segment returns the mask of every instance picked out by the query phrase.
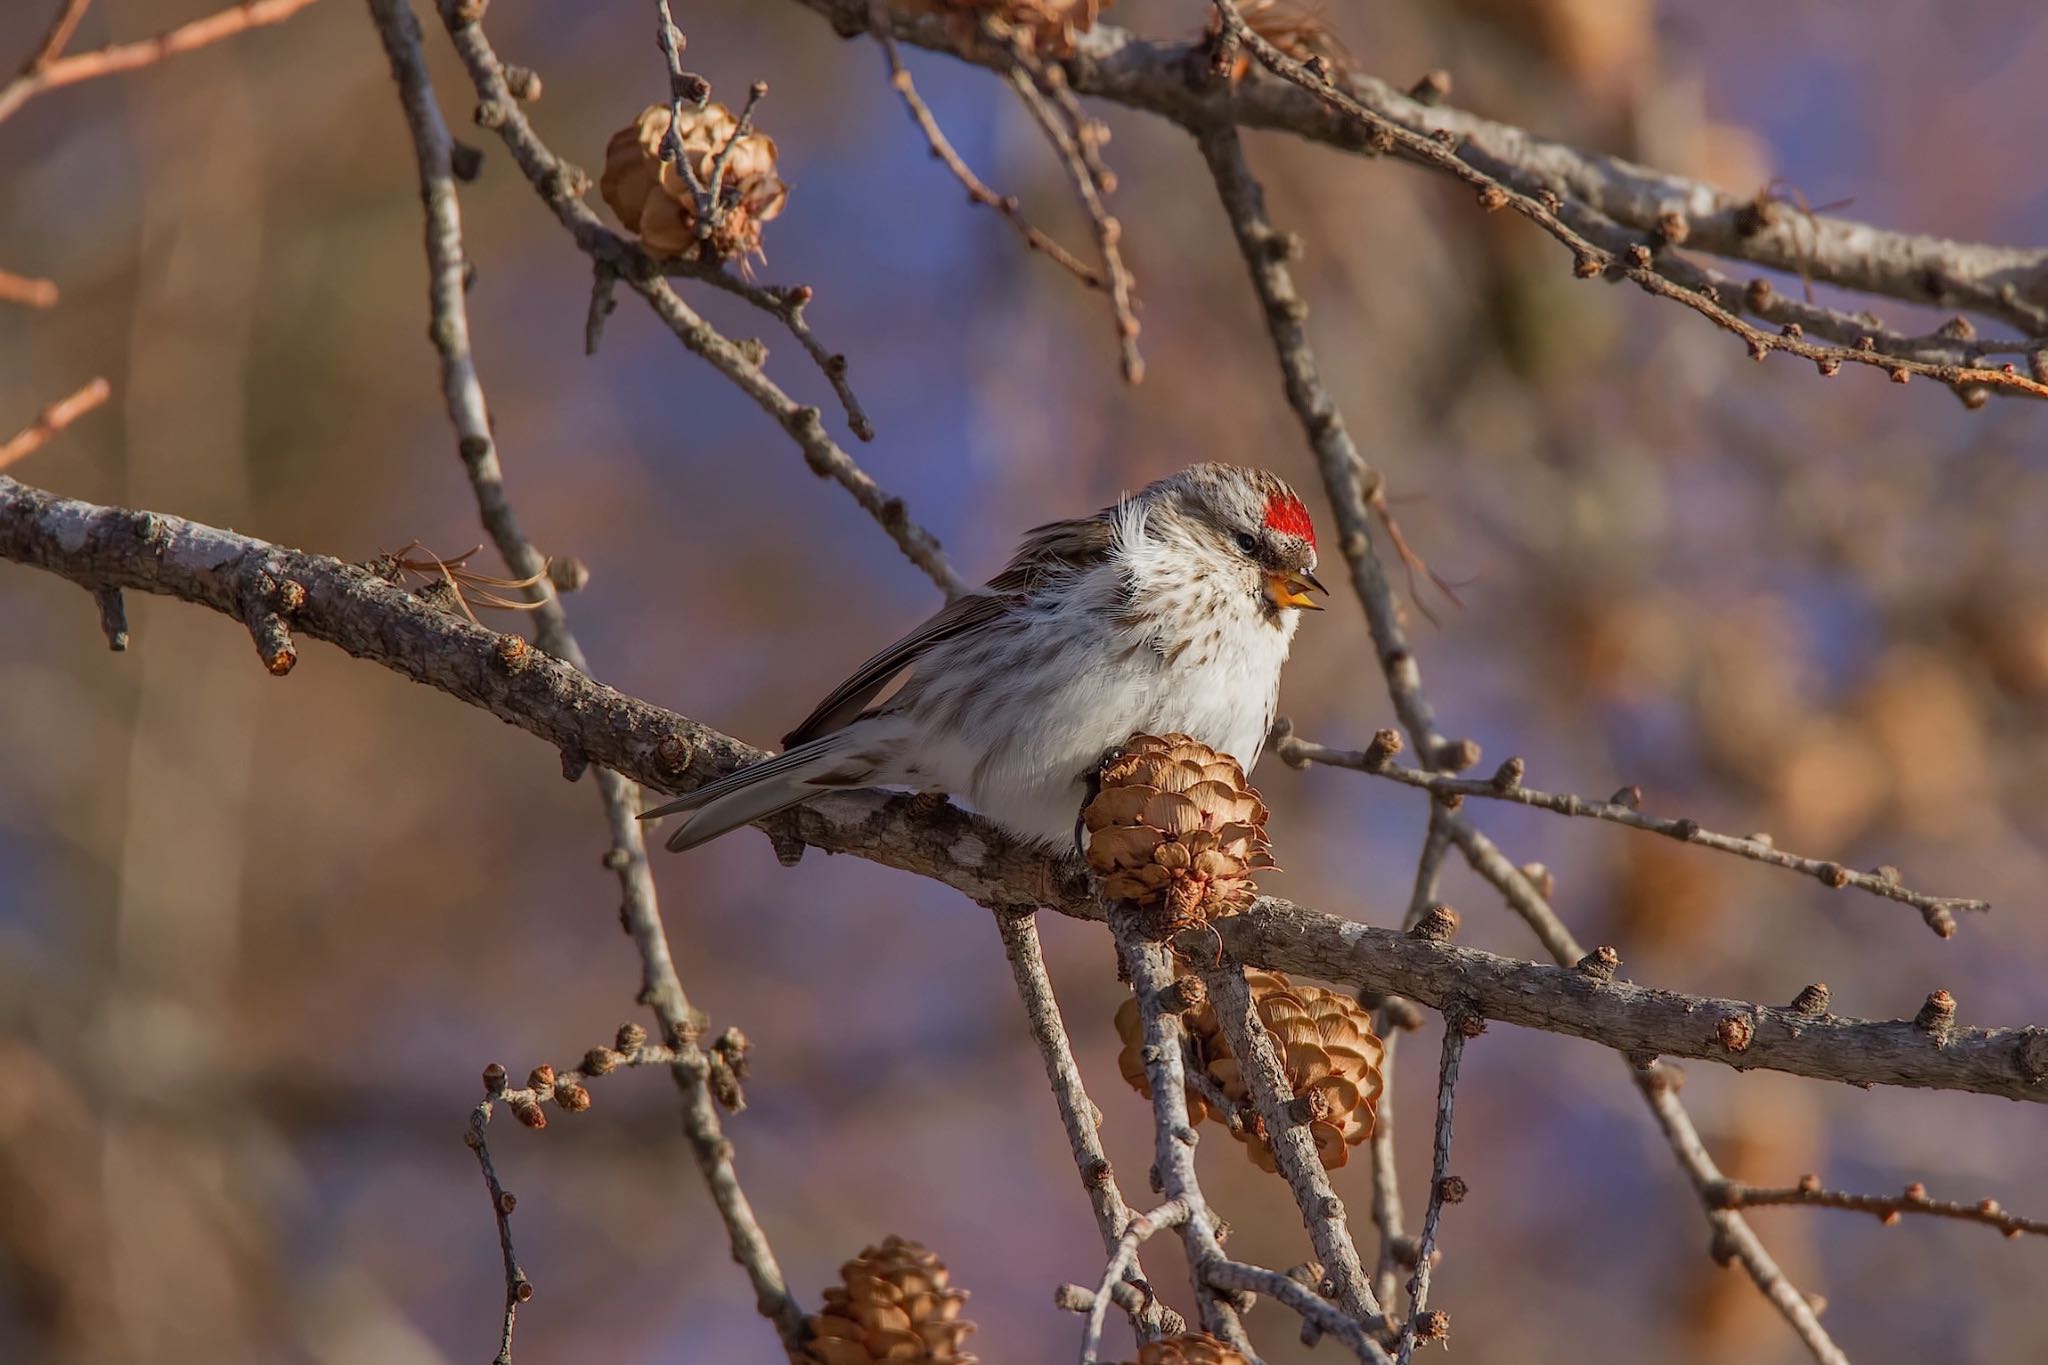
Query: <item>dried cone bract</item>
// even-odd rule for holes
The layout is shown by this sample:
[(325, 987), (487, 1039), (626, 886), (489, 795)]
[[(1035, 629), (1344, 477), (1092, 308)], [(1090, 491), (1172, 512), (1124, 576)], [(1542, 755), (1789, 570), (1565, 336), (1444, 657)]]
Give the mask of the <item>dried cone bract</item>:
[(949, 1287), (948, 1269), (922, 1245), (893, 1235), (841, 1266), (843, 1284), (826, 1289), (823, 1311), (808, 1318), (806, 1339), (797, 1358), (806, 1365), (877, 1365), (881, 1362), (925, 1362), (929, 1365), (975, 1365), (976, 1357), (961, 1350), (961, 1343), (976, 1327), (960, 1315), (967, 1292)]
[[(698, 253), (696, 203), (687, 180), (677, 167), (663, 157), (662, 147), (672, 121), (669, 107), (651, 104), (628, 126), (609, 139), (600, 189), (603, 198), (651, 256), (682, 257)], [(777, 146), (768, 136), (750, 131), (734, 144), (721, 186), (722, 217), (702, 248), (715, 261), (761, 255), (762, 226), (781, 213), (788, 191), (776, 173)], [(712, 101), (699, 111), (685, 106), (680, 132), (684, 153), (701, 182), (709, 186), (713, 165), (738, 128), (738, 120), (726, 106)]]
[[(1245, 0), (1238, 7), (1248, 27), (1289, 58), (1305, 63), (1319, 56), (1339, 71), (1349, 71), (1353, 64), (1349, 52), (1325, 24), (1320, 5), (1294, 5), (1281, 0)], [(1233, 82), (1242, 80), (1254, 62), (1252, 56), (1241, 48), (1233, 54), (1229, 76)], [(1221, 20), (1212, 12), (1207, 24), (1207, 37), (1212, 43), (1221, 35)]]
[(1136, 1365), (1249, 1365), (1248, 1357), (1214, 1337), (1203, 1333), (1188, 1333), (1147, 1343), (1141, 1347)]
[[(1296, 1097), (1319, 1092), (1326, 1112), (1310, 1125), (1323, 1166), (1334, 1169), (1347, 1163), (1350, 1149), (1370, 1138), (1382, 1089), (1383, 1044), (1373, 1031), (1369, 1012), (1346, 993), (1309, 985), (1296, 985), (1282, 974), (1253, 969), (1246, 974), (1256, 1008), (1274, 1042), (1285, 1075)], [(1208, 1076), (1245, 1119), (1237, 1136), (1256, 1165), (1270, 1172), (1276, 1170), (1273, 1152), (1236, 1059), (1232, 1054), (1210, 1003), (1187, 1016), (1187, 1026)], [(1144, 1036), (1135, 999), (1121, 1004), (1115, 1020), (1123, 1045), (1119, 1055), (1119, 1071), (1142, 1095), (1151, 1096), (1141, 1057)], [(1191, 1089), (1188, 1108), (1196, 1123), (1212, 1115), (1209, 1105)]]
[(1236, 760), (1186, 736), (1177, 734), (1161, 737), (1138, 735), (1101, 771), (1099, 792), (1083, 811), (1089, 862), (1107, 895), (1148, 907), (1163, 906), (1167, 924), (1178, 925), (1240, 911), (1257, 895), (1250, 871), (1272, 867), (1266, 809)]

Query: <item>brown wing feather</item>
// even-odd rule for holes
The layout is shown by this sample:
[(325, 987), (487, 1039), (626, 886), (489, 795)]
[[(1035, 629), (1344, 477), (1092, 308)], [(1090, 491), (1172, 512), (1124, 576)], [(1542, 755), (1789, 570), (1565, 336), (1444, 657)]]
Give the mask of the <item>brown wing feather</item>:
[(1112, 508), (1092, 517), (1052, 523), (1032, 529), (1011, 562), (980, 591), (958, 597), (897, 642), (865, 661), (851, 676), (824, 699), (802, 723), (782, 739), (785, 750), (841, 728), (858, 718), (889, 682), (935, 645), (994, 623), (1057, 573), (1085, 570), (1107, 557), (1113, 540)]

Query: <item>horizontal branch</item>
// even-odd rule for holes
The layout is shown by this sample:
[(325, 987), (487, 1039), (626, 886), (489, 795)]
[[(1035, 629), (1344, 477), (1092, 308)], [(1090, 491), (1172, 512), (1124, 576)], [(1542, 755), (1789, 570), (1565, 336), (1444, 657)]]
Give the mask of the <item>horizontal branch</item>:
[[(2031, 333), (2048, 332), (2048, 249), (1980, 244), (1890, 230), (1849, 219), (1802, 211), (1757, 192), (1739, 193), (1568, 145), (1440, 103), (1424, 104), (1374, 76), (1338, 75), (1345, 93), (1380, 116), (1417, 134), (1455, 138), (1466, 161), (1524, 194), (1556, 193), (1624, 226), (1650, 235), (1664, 214), (1676, 211), (1689, 223), (1688, 248), (1914, 303), (1961, 308), (2006, 320)], [(1205, 60), (1198, 43), (1144, 39), (1112, 25), (1098, 24), (1077, 39), (1075, 55), (1064, 63), (1074, 91), (1156, 114), (1191, 128), (1224, 116), (1250, 127), (1283, 131), (1356, 153), (1375, 154), (1365, 130), (1311, 94), (1256, 67), (1227, 92), (1188, 78)], [(961, 47), (941, 16), (899, 14), (894, 25), (899, 39), (1000, 70), (1001, 53)], [(866, 31), (866, 0), (801, 0), (847, 36)]]
[(1731, 836), (1704, 829), (1696, 819), (1655, 817), (1639, 810), (1641, 791), (1628, 786), (1606, 801), (1536, 790), (1522, 784), (1523, 760), (1510, 757), (1491, 778), (1474, 779), (1398, 766), (1393, 760), (1403, 747), (1399, 734), (1382, 728), (1366, 751), (1336, 750), (1278, 731), (1274, 741), (1274, 755), (1297, 767), (1317, 763), (1363, 771), (1427, 791), (1453, 805), (1468, 796), (1520, 804), (1568, 816), (1595, 818), (1811, 876), (1832, 889), (1852, 887), (1917, 908), (1928, 925), (1944, 939), (1955, 932), (1954, 912), (1989, 912), (1990, 903), (1979, 899), (1934, 896), (1903, 887), (1894, 868), (1862, 873), (1836, 862), (1782, 852), (1764, 838)]
[[(661, 791), (681, 793), (761, 757), (761, 751), (684, 716), (622, 694), (525, 643), (441, 611), (364, 568), (171, 516), (68, 500), (0, 475), (0, 557), (46, 569), (95, 592), (126, 588), (181, 598), (242, 621), (244, 602), (266, 576), (287, 626), (480, 707), (579, 759), (605, 766)], [(1442, 945), (1266, 898), (1244, 914), (1217, 922), (1226, 947), (1243, 961), (1439, 1007), (1455, 997), (1477, 1016), (1581, 1038), (1637, 1056), (1673, 1055), (1855, 1084), (1965, 1090), (2048, 1103), (2048, 1028), (1973, 1028), (1955, 1024), (1952, 1011), (1923, 1008), (1915, 1019), (1876, 1021), (1657, 990), (1608, 979), (1612, 970), (1571, 970)], [(1052, 861), (977, 816), (900, 795), (867, 791), (831, 794), (763, 823), (785, 851), (800, 844), (857, 856), (936, 879), (992, 910), (1047, 906), (1076, 918), (1101, 918), (1084, 870), (1075, 860)]]
[(1914, 1181), (1900, 1195), (1886, 1196), (1833, 1190), (1822, 1187), (1817, 1177), (1808, 1174), (1796, 1186), (1777, 1188), (1754, 1187), (1737, 1181), (1723, 1180), (1709, 1190), (1708, 1197), (1719, 1208), (1738, 1209), (1778, 1206), (1822, 1207), (1872, 1214), (1887, 1226), (1898, 1223), (1902, 1214), (1910, 1213), (1984, 1224), (2014, 1239), (2025, 1233), (2048, 1236), (2048, 1221), (2009, 1213), (1991, 1198), (1969, 1203), (1931, 1199), (1924, 1185)]

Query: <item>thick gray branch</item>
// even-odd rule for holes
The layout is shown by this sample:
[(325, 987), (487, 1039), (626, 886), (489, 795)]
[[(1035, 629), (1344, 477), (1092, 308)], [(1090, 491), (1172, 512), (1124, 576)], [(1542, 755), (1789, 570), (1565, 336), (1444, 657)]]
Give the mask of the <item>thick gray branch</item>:
[[(524, 643), (443, 613), (362, 568), (174, 517), (67, 500), (0, 475), (0, 557), (43, 568), (92, 589), (127, 588), (198, 602), (239, 621), (247, 582), (264, 572), (304, 588), (289, 626), (468, 702), (551, 743), (659, 790), (679, 793), (760, 757), (761, 751), (689, 718), (617, 692)], [(1242, 961), (1439, 1006), (1456, 996), (1484, 1018), (1576, 1036), (1633, 1054), (1689, 1057), (1849, 1083), (1964, 1090), (2048, 1103), (2048, 1028), (1924, 1027), (1913, 1020), (1868, 1021), (1643, 988), (1592, 974), (1436, 944), (1263, 897), (1248, 913), (1217, 922), (1227, 948)], [(1101, 918), (1081, 866), (1049, 861), (984, 821), (949, 806), (933, 812), (910, 796), (856, 791), (828, 796), (767, 823), (773, 835), (935, 878), (990, 909), (1047, 906), (1077, 918)]]

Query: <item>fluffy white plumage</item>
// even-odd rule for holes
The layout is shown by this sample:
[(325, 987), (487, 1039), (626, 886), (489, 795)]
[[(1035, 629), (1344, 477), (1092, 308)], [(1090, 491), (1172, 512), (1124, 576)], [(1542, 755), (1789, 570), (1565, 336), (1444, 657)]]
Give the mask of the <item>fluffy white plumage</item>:
[[(1301, 500), (1279, 478), (1261, 471), (1210, 463), (1194, 466), (1089, 517), (1033, 530), (1008, 568), (978, 592), (963, 596), (866, 664), (785, 740), (787, 750), (647, 814), (691, 812), (667, 843), (682, 850), (828, 790), (852, 786), (891, 786), (949, 793), (1024, 838), (1056, 844), (1071, 840), (1091, 772), (1134, 732), (1182, 732), (1253, 764), (1275, 715), (1280, 674), (1314, 576), (1314, 534)], [(901, 688), (877, 705), (873, 698), (907, 670)]]

